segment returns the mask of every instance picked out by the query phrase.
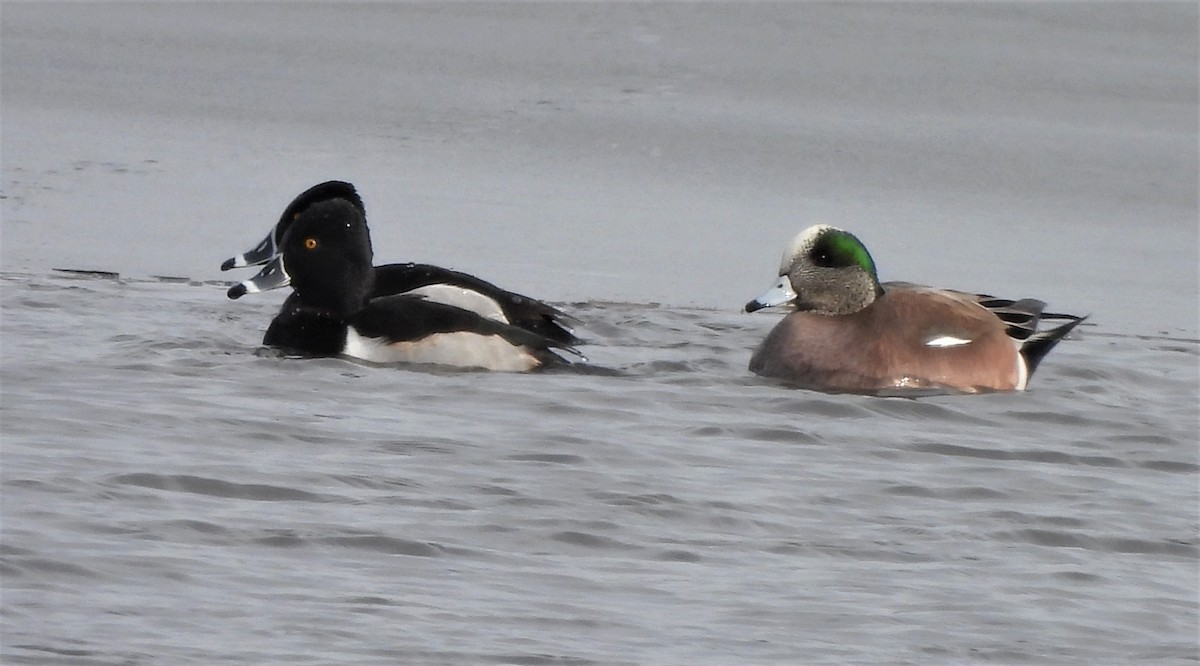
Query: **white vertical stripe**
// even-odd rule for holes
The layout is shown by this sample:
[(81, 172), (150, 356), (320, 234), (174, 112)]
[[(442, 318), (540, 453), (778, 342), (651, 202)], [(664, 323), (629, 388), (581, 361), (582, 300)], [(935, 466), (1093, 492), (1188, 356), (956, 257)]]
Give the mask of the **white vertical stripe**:
[(498, 303), (493, 299), (473, 290), (442, 284), (435, 284), (415, 289), (405, 293), (424, 297), (428, 300), (453, 306), (476, 313), (483, 317), (504, 323), (509, 323)]

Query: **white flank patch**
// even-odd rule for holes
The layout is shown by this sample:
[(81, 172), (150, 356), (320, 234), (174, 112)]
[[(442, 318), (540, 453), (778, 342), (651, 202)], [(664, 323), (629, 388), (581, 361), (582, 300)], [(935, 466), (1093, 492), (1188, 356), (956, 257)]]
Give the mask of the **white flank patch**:
[(935, 347), (950, 347), (966, 345), (972, 342), (970, 339), (964, 339), (951, 336), (941, 336), (936, 338), (931, 339), (926, 342), (926, 346)]
[(418, 288), (404, 293), (421, 296), (430, 301), (446, 304), (474, 312), (486, 318), (505, 323), (509, 323), (498, 303), (493, 299), (473, 290), (442, 284), (437, 284)]
[(1018, 376), (1015, 385), (1015, 390), (1026, 390), (1029, 377), (1029, 374), (1026, 361), (1024, 357), (1019, 354), (1017, 356), (1017, 364)]
[(524, 372), (540, 366), (540, 362), (523, 347), (515, 346), (497, 335), (484, 335), (467, 332), (433, 334), (419, 340), (389, 343), (385, 339), (364, 337), (351, 326), (347, 332), (345, 355), (376, 363), (397, 363), (436, 364), (464, 368), (477, 368), (501, 371)]

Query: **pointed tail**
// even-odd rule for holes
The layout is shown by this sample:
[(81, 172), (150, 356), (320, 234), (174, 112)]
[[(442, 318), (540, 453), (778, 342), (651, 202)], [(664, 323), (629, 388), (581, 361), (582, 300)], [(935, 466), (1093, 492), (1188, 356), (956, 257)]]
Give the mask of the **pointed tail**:
[(1040, 362), (1052, 348), (1078, 325), (1088, 317), (1056, 313), (1043, 313), (1040, 320), (1053, 319), (1064, 319), (1068, 322), (1052, 329), (1036, 332), (1028, 336), (1021, 345), (1020, 352), (1027, 364), (1027, 372), (1031, 377)]

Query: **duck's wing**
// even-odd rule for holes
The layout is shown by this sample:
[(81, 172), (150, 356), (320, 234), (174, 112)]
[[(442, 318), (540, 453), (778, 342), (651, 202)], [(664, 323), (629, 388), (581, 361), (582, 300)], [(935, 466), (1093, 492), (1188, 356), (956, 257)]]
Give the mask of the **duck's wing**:
[(561, 365), (570, 363), (556, 352), (560, 352), (582, 359), (582, 354), (570, 344), (529, 330), (480, 315), (472, 311), (406, 293), (372, 299), (368, 306), (354, 316), (349, 323), (360, 336), (381, 340), (386, 344), (419, 342), (440, 334), (472, 334), (485, 337), (496, 336), (515, 348), (521, 348), (534, 356), (544, 365)]
[(984, 294), (977, 294), (973, 296), (977, 303), (999, 317), (1006, 324), (1008, 336), (1016, 340), (1023, 341), (1036, 333), (1046, 304), (1042, 301), (1035, 299), (1024, 299), (1016, 300), (999, 298)]
[(1048, 320), (1058, 320), (1067, 321), (1072, 328), (1087, 317), (1063, 313), (1043, 311), (1047, 304), (1037, 299), (1025, 299), (1015, 300), (999, 298), (984, 294), (975, 294), (978, 303), (1001, 318), (1008, 326), (1008, 335), (1018, 340), (1026, 340), (1039, 333), (1041, 322)]
[(429, 301), (438, 301), (476, 311), (485, 316), (489, 314), (481, 309), (458, 299), (436, 294), (430, 288), (448, 288), (471, 292), (474, 299), (488, 300), (503, 314), (503, 318), (512, 325), (563, 344), (572, 345), (581, 342), (572, 329), (579, 322), (576, 318), (539, 300), (505, 290), (485, 280), (466, 273), (428, 264), (405, 263), (381, 265), (375, 268), (375, 297), (391, 296), (420, 290)]
[[(1035, 299), (1025, 299), (1015, 300), (999, 298), (984, 294), (975, 294), (976, 301), (1005, 322), (1008, 336), (1020, 342), (1020, 355), (1025, 358), (1027, 375), (1031, 375), (1048, 352), (1087, 317), (1061, 313), (1044, 313), (1045, 302)], [(1065, 323), (1046, 329), (1040, 329), (1043, 322), (1048, 320), (1065, 321)]]
[[(949, 290), (938, 290), (953, 294), (963, 300), (974, 302), (999, 318), (1006, 325), (1006, 334), (1019, 344), (1019, 352), (1025, 359), (1027, 372), (1030, 376), (1048, 352), (1087, 317), (1055, 312), (1043, 312), (1046, 305), (1043, 301), (1029, 298), (1016, 300), (996, 297), (991, 295)], [(929, 288), (911, 283), (899, 282), (888, 282), (881, 285), (886, 290), (898, 288)], [(1052, 328), (1039, 330), (1042, 321), (1053, 320), (1066, 322)]]
[[(1023, 299), (1017, 300), (1001, 298), (986, 294), (975, 293), (946, 289), (937, 289), (937, 291), (953, 295), (961, 300), (972, 302), (986, 309), (1004, 322), (1008, 336), (1018, 341), (1024, 341), (1037, 332), (1039, 321), (1043, 318), (1052, 317), (1056, 318), (1064, 316), (1043, 314), (1046, 303), (1036, 299)], [(926, 286), (913, 283), (892, 281), (884, 283), (880, 286), (886, 291), (896, 289), (933, 289)]]

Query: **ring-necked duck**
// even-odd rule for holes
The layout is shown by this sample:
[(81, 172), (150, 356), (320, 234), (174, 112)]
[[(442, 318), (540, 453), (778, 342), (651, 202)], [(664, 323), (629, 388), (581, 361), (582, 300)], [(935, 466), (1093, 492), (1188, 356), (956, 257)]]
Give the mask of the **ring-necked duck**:
[[(798, 310), (781, 320), (754, 352), (748, 369), (760, 375), (784, 379), (810, 389), (840, 392), (874, 393), (905, 389), (948, 389), (967, 392), (994, 390), (1024, 390), (1039, 361), (1084, 318), (1072, 315), (1043, 313), (1044, 303), (1033, 299), (1015, 301), (899, 282), (879, 283), (873, 259), (859, 239), (847, 232), (824, 224), (808, 228), (796, 236), (783, 257), (776, 285), (744, 307), (747, 312), (778, 305), (792, 305)], [(1065, 324), (1043, 331), (1036, 330), (1042, 319), (1066, 320)]]
[(554, 349), (578, 355), (567, 343), (415, 293), (380, 295), (375, 283), (379, 272), (372, 267), (372, 246), (361, 206), (347, 198), (326, 198), (300, 209), (275, 246), (278, 253), (257, 276), (230, 289), (229, 298), (290, 285), (294, 289), (264, 336), (264, 344), (317, 355), (343, 355), (378, 363), (413, 363), (512, 371), (524, 371), (567, 363)]
[[(372, 297), (377, 297), (408, 293), (473, 311), (483, 316), (516, 326), (568, 345), (580, 343), (569, 325), (575, 318), (541, 301), (503, 289), (487, 281), (465, 273), (427, 264), (406, 263), (375, 266)], [(299, 216), (315, 204), (341, 199), (354, 207), (365, 221), (365, 209), (361, 198), (352, 184), (334, 180), (315, 185), (299, 195), (289, 204), (270, 233), (252, 250), (226, 260), (220, 268), (224, 270), (264, 264), (278, 255), (288, 229)], [(252, 291), (253, 285), (242, 283), (230, 289), (230, 298), (236, 298)]]

